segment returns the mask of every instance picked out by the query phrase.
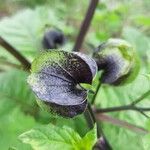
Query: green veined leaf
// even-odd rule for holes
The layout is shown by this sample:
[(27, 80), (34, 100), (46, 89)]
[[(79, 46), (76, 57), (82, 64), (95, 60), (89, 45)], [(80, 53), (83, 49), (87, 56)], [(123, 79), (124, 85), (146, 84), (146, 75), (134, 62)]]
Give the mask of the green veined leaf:
[(85, 137), (83, 138), (80, 137), (78, 133), (77, 133), (73, 130), (71, 128), (65, 127), (59, 128), (61, 127), (57, 127), (51, 124), (47, 125), (38, 127), (26, 132), (19, 136), (19, 139), (24, 143), (30, 144), (34, 150), (51, 150), (49, 149), (57, 150), (61, 149), (68, 150), (91, 150), (93, 145), (95, 144), (97, 135), (96, 134), (96, 127), (87, 133)]
[(37, 107), (35, 102), (35, 98), (33, 94), (33, 93), (30, 92), (30, 89), (27, 83), (26, 84), (26, 79), (28, 74), (26, 72), (22, 71), (20, 71), (15, 69), (7, 72), (4, 72), (0, 74), (0, 99), (5, 100), (5, 106), (7, 107), (2, 107), (0, 113), (10, 111), (11, 109), (9, 108), (12, 108), (16, 106), (17, 105), (21, 107), (22, 111), (27, 112), (33, 112), (33, 107), (35, 111)]
[[(66, 19), (65, 21), (64, 19), (60, 21), (60, 16), (58, 16), (56, 11), (50, 8), (45, 6), (40, 6), (42, 7), (37, 7), (34, 9), (27, 9), (20, 11), (13, 16), (10, 17), (6, 17), (0, 21), (0, 35), (6, 40), (14, 47), (18, 50), (29, 59), (32, 60), (39, 51), (41, 50), (42, 46), (42, 39), (47, 28), (55, 27), (56, 28), (60, 29), (64, 32), (66, 33), (66, 31), (70, 33), (70, 26), (66, 26), (65, 23)], [(9, 60), (16, 62), (15, 59), (1, 48), (0, 47), (0, 51), (3, 50), (3, 53), (0, 53), (0, 56), (4, 57)]]
[(150, 38), (145, 35), (141, 32), (136, 29), (137, 28), (129, 27), (125, 27), (122, 34), (123, 34), (123, 37), (132, 44), (140, 55), (142, 56), (144, 55), (145, 57), (146, 51), (149, 51), (150, 49), (150, 43), (149, 45)]
[[(5, 112), (5, 115), (3, 112), (3, 116), (1, 113), (0, 120), (0, 140), (1, 138), (0, 142), (1, 148), (3, 150), (7, 149), (12, 146), (12, 147), (16, 147), (18, 149), (26, 150), (30, 150), (31, 148), (27, 145), (23, 145), (17, 138), (21, 133), (26, 131), (27, 130), (28, 130), (36, 125), (36, 123), (33, 117), (29, 115), (25, 115), (18, 106), (14, 106), (16, 107), (10, 108), (10, 111)], [(1, 107), (4, 107), (4, 109), (6, 104), (5, 100), (1, 100), (0, 102)], [(1, 101), (2, 101), (4, 102), (2, 103)], [(7, 103), (9, 103), (8, 100)]]
[(96, 142), (97, 138), (96, 124), (93, 129), (86, 134), (82, 139), (80, 149), (91, 150)]
[(36, 105), (34, 96), (31, 92), (26, 82), (27, 73), (26, 73), (22, 71), (15, 70), (11, 70), (9, 71), (0, 73), (0, 140), (0, 146), (2, 150), (8, 149), (10, 147), (15, 147), (18, 149), (26, 150), (30, 150), (31, 148), (27, 145), (22, 145), (22, 143), (16, 139), (23, 132), (30, 129), (31, 128), (36, 124), (35, 120), (32, 116), (28, 115), (30, 114), (34, 115), (35, 113), (37, 116), (36, 109), (35, 105)]

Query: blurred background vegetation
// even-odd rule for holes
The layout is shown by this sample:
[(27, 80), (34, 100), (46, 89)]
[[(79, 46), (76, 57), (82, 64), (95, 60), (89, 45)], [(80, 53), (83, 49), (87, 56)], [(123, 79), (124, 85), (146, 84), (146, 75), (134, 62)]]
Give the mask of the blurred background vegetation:
[[(101, 0), (98, 5), (88, 33), (82, 48), (85, 53), (91, 54), (94, 48), (111, 37), (122, 38), (130, 42), (136, 49), (140, 59), (141, 65), (141, 70), (136, 80), (131, 84), (119, 87), (114, 87), (103, 85), (96, 100), (97, 107), (109, 107), (127, 104), (134, 100), (150, 89), (150, 12), (150, 0)], [(6, 0), (0, 0), (0, 35), (17, 49), (31, 62), (42, 49), (42, 38), (44, 33), (47, 29), (52, 27), (60, 29), (65, 35), (67, 39), (65, 45), (60, 48), (71, 51), (75, 42), (79, 29), (89, 3), (90, 2), (87, 0), (78, 1), (76, 0)], [(68, 120), (61, 118), (54, 118), (49, 114), (41, 110), (37, 105), (34, 95), (29, 88), (26, 82), (28, 73), (20, 69), (16, 69), (20, 66), (19, 62), (4, 49), (0, 46), (0, 140), (0, 150), (13, 149), (26, 150), (32, 147), (23, 144), (18, 140), (18, 136), (22, 133), (40, 124), (46, 124), (50, 122), (58, 126), (67, 125), (73, 128), (82, 136), (89, 130), (82, 115), (77, 117), (72, 120)], [(131, 131), (127, 129), (111, 124), (107, 122), (103, 122), (103, 128), (111, 144), (115, 150), (150, 150), (150, 135), (145, 135)], [(110, 116), (117, 118), (142, 127), (150, 131), (150, 120), (146, 118), (142, 115), (136, 112), (130, 111), (121, 112), (109, 113)], [(150, 105), (150, 96), (143, 100), (139, 105), (142, 106), (146, 106)]]

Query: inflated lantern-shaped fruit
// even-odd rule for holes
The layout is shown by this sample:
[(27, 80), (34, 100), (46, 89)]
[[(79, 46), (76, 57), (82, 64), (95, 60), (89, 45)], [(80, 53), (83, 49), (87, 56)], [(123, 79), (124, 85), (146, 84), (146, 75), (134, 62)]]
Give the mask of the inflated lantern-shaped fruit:
[(59, 48), (57, 47), (63, 45), (65, 41), (65, 37), (63, 33), (64, 32), (59, 31), (61, 30), (55, 29), (51, 29), (47, 30), (44, 34), (42, 41), (43, 48), (46, 49), (54, 49)]
[(32, 64), (31, 69), (31, 74), (28, 78), (28, 82), (37, 97), (38, 104), (43, 108), (50, 112), (52, 112), (58, 115), (65, 117), (73, 117), (84, 112), (86, 108), (87, 104), (87, 90), (83, 89), (80, 85), (80, 83), (84, 83), (91, 84), (92, 80), (95, 75), (97, 70), (97, 66), (94, 60), (88, 57), (83, 54), (77, 53), (71, 53), (59, 50), (51, 50), (53, 51), (45, 52), (35, 59)]
[(103, 83), (115, 85), (118, 85), (131, 82), (131, 81), (135, 79), (139, 70), (139, 62), (134, 49), (133, 48), (129, 43), (124, 40), (118, 39), (110, 39), (106, 42), (101, 44), (96, 50), (93, 55), (93, 57), (97, 63), (98, 69), (99, 70), (104, 71), (102, 72), (101, 81)]

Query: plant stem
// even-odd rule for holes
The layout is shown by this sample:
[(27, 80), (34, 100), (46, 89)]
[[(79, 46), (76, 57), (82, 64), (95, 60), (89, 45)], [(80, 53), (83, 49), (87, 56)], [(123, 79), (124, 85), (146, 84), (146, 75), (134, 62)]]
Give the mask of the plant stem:
[(150, 108), (137, 107), (130, 105), (124, 105), (122, 106), (115, 107), (105, 108), (101, 108), (96, 110), (96, 113), (105, 113), (109, 112), (122, 111), (130, 110), (137, 111), (150, 111)]
[(96, 120), (95, 115), (91, 107), (90, 103), (89, 102), (87, 108), (91, 116), (94, 123), (93, 126), (96, 122), (97, 126), (97, 137), (99, 138), (102, 134), (102, 130), (100, 126), (99, 125)]
[(104, 135), (103, 131), (102, 130), (102, 126), (101, 128), (100, 124), (98, 124), (96, 120), (95, 115), (91, 107), (91, 105), (92, 104), (88, 103), (87, 109), (85, 113), (84, 114), (86, 120), (90, 129), (92, 129), (94, 126), (96, 122), (97, 126), (97, 137), (99, 138), (103, 138), (103, 141), (104, 139), (106, 146), (107, 144), (108, 149), (106, 150), (112, 150), (112, 149), (108, 141)]
[(119, 119), (117, 119), (103, 113), (99, 114), (97, 114), (96, 117), (98, 120), (107, 122), (112, 124), (118, 126), (125, 128), (137, 133), (146, 135), (147, 133), (148, 135), (149, 131), (143, 128), (133, 124), (127, 122)]
[(91, 130), (94, 126), (94, 121), (92, 117), (88, 108), (88, 106), (85, 112), (84, 111), (84, 116), (88, 125), (88, 126)]
[[(96, 119), (90, 104), (89, 102), (85, 113), (84, 114), (86, 120), (90, 129), (92, 129), (94, 126), (96, 122)], [(97, 135), (99, 138), (101, 134), (101, 130), (102, 129), (98, 130), (98, 124), (97, 126)]]
[(143, 94), (138, 98), (134, 101), (133, 101), (131, 105), (134, 105), (138, 103), (144, 99), (146, 97), (150, 95), (150, 90), (149, 90)]
[(19, 69), (23, 68), (22, 67), (22, 66), (15, 64), (5, 60), (0, 60), (0, 64), (12, 67)]
[(93, 105), (95, 101), (99, 90), (101, 86), (101, 83), (100, 80), (96, 89), (96, 91), (91, 101), (92, 106)]
[(1, 37), (0, 38), (0, 45), (3, 47), (17, 59), (23, 66), (25, 70), (29, 70), (31, 65), (29, 61), (17, 50), (5, 40)]
[(79, 51), (81, 47), (84, 40), (86, 34), (90, 25), (92, 19), (97, 5), (99, 0), (91, 0), (91, 1), (87, 10), (86, 15), (80, 28), (80, 29), (76, 42), (74, 46), (73, 51)]
[(149, 90), (146, 92), (141, 96), (135, 100), (131, 103), (127, 105), (118, 106), (116, 107), (104, 108), (96, 109), (95, 112), (98, 113), (104, 113), (109, 112), (122, 111), (131, 110), (140, 112), (140, 113), (149, 118), (149, 116), (148, 116), (143, 112), (150, 111), (150, 107), (144, 108), (146, 107), (141, 107), (135, 106), (136, 104), (140, 102), (146, 97), (150, 95), (150, 90)]

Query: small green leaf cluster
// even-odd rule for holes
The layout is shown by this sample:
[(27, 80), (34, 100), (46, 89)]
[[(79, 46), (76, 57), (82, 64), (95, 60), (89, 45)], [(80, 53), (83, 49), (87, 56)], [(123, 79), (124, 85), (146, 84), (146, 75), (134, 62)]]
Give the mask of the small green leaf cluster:
[(45, 126), (40, 126), (36, 128), (30, 130), (20, 135), (19, 138), (23, 143), (26, 143), (31, 145), (33, 149), (38, 150), (47, 150), (51, 149), (56, 150), (60, 149), (71, 150), (91, 150), (95, 143), (97, 139), (96, 131), (96, 127), (95, 127), (90, 131), (82, 138), (81, 137), (79, 134), (72, 129), (68, 127), (64, 127), (60, 128), (61, 127), (57, 127), (51, 124), (49, 124)]

